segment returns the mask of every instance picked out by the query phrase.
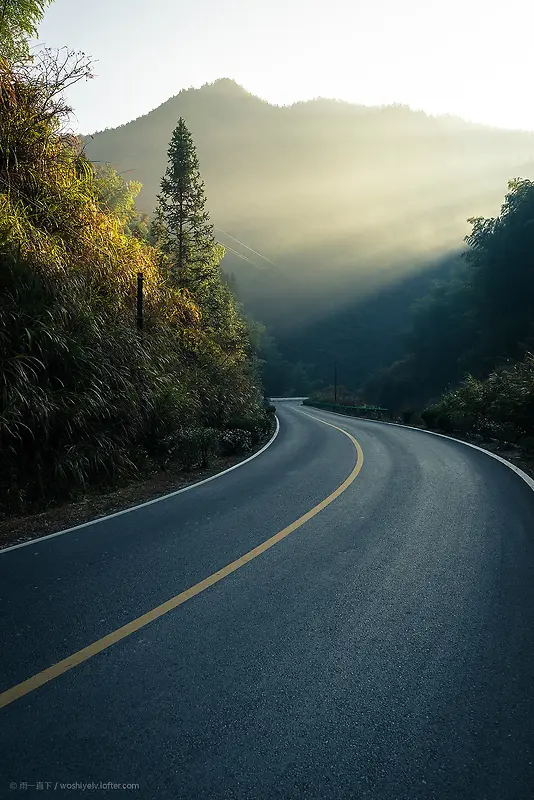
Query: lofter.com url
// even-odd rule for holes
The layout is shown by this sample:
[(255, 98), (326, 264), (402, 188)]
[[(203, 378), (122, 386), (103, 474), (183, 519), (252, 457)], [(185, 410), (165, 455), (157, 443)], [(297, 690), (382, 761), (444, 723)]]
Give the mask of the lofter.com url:
[(138, 783), (125, 783), (105, 782), (102, 781), (98, 782), (94, 782), (84, 783), (80, 782), (70, 783), (55, 782), (54, 787), (55, 788), (70, 790), (105, 790), (114, 789), (139, 790), (140, 786)]
[(23, 790), (34, 789), (46, 791), (54, 791), (63, 790), (70, 791), (126, 790), (136, 791), (140, 789), (140, 783), (124, 783), (108, 781), (74, 782), (44, 781), (38, 781), (35, 783), (30, 783), (26, 781), (15, 781), (10, 783), (10, 790)]

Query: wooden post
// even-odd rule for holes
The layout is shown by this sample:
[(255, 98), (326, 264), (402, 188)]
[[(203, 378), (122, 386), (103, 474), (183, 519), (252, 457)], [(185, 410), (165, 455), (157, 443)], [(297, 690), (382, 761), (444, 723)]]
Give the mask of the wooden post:
[(137, 326), (138, 330), (143, 330), (143, 273), (138, 271), (137, 276)]

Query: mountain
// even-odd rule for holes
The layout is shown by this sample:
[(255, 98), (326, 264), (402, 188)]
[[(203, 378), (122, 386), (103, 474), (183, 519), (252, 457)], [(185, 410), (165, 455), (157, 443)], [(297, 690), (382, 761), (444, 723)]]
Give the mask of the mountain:
[[(175, 124), (182, 115), (193, 135), (205, 181), (210, 212), (221, 241), (230, 248), (223, 267), (235, 274), (245, 306), (280, 336), (297, 336), (314, 326), (321, 326), (328, 338), (329, 322), (341, 313), (348, 318), (364, 299), (437, 263), (453, 251), (462, 250), (468, 217), (497, 215), (508, 180), (516, 176), (528, 177), (534, 170), (534, 134), (486, 127), (448, 116), (436, 117), (402, 106), (366, 107), (329, 99), (317, 99), (284, 107), (274, 106), (250, 94), (231, 80), (223, 79), (197, 89), (186, 89), (149, 113), (120, 127), (85, 137), (87, 155), (93, 160), (112, 163), (121, 172), (145, 185), (137, 205), (151, 212), (166, 164), (166, 150)], [(269, 260), (237, 244), (236, 238)], [(300, 355), (308, 362), (314, 353)], [(237, 257), (236, 250), (251, 261)]]

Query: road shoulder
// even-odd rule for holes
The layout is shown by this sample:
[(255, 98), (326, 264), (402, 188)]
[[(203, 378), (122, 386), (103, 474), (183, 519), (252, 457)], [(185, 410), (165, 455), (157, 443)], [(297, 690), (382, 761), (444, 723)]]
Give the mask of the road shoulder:
[(6, 548), (21, 544), (115, 514), (193, 486), (223, 474), (229, 470), (246, 462), (257, 455), (273, 441), (278, 432), (278, 424), (274, 423), (272, 429), (259, 443), (246, 453), (225, 457), (215, 458), (209, 467), (186, 471), (177, 467), (172, 467), (149, 478), (119, 487), (111, 491), (93, 491), (77, 501), (63, 504), (38, 513), (0, 519), (0, 552)]

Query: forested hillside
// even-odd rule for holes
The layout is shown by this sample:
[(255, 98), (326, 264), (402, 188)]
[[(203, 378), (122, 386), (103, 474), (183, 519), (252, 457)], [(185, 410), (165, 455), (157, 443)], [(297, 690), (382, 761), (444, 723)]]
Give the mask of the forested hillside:
[[(219, 267), (224, 251), (213, 237), (193, 140), (183, 121), (175, 120), (175, 133), (164, 146), (158, 213), (152, 225), (135, 210), (134, 199), (141, 185), (125, 182), (109, 166), (93, 167), (69, 126), (70, 110), (63, 99), (64, 88), (90, 75), (90, 65), (85, 56), (43, 49), (30, 60), (13, 42), (13, 60), (0, 58), (0, 446), (0, 516), (41, 507), (75, 497), (91, 487), (108, 487), (151, 474), (176, 462), (186, 469), (205, 463), (217, 452), (232, 453), (248, 449), (268, 426), (247, 326)], [(143, 283), (142, 308), (138, 305), (140, 275)], [(9, 29), (2, 28), (0, 40), (9, 40)]]
[[(507, 436), (534, 435), (534, 363), (531, 355), (534, 350), (534, 182), (527, 179), (511, 180), (499, 214), (492, 218), (473, 217), (464, 255), (452, 267), (412, 309), (410, 322), (402, 342), (402, 357), (370, 377), (363, 387), (364, 394), (374, 401), (390, 406), (419, 408), (430, 399), (437, 401), (429, 418), (440, 419), (443, 427), (465, 429), (506, 425)], [(438, 398), (448, 387), (448, 391), (443, 399)]]
[(331, 100), (317, 100), (286, 107), (271, 106), (227, 79), (201, 88), (183, 91), (152, 112), (121, 127), (85, 138), (87, 156), (96, 162), (110, 162), (120, 171), (144, 184), (138, 202), (144, 211), (152, 212), (164, 163), (164, 151), (177, 118), (183, 115), (195, 138), (217, 238), (228, 247), (222, 268), (237, 277), (237, 289), (247, 311), (266, 325), (269, 333), (262, 338), (262, 353), (268, 360), (265, 377), (271, 393), (302, 393), (319, 383), (331, 382), (332, 360), (337, 356), (344, 382), (356, 389), (375, 370), (386, 367), (405, 353), (401, 334), (410, 327), (410, 305), (427, 292), (434, 277), (448, 274), (448, 265), (464, 247), (463, 238), (469, 231), (468, 218), (474, 215), (492, 216), (497, 213), (509, 178), (530, 173), (534, 164), (534, 135), (469, 124), (453, 117), (432, 117), (403, 106), (369, 108)]

